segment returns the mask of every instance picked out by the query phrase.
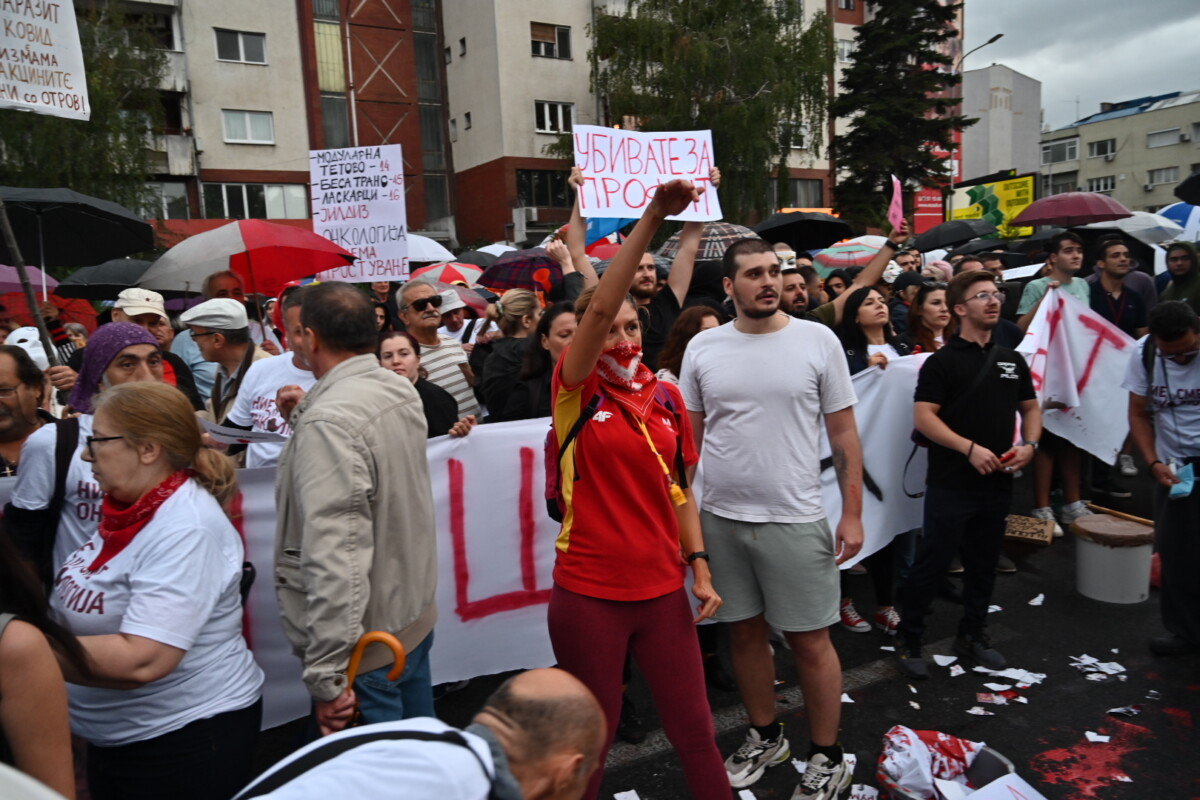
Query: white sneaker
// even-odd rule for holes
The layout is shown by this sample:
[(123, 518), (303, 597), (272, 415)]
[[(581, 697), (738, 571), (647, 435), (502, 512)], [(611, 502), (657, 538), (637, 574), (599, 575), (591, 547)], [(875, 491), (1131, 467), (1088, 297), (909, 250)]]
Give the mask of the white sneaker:
[(1055, 519), (1052, 509), (1048, 507), (1034, 508), (1031, 512), (1031, 516), (1043, 521), (1050, 521), (1054, 522), (1054, 527), (1053, 534), (1054, 538), (1060, 538), (1064, 536), (1064, 532), (1062, 528)]
[(1093, 514), (1081, 500), (1077, 502), (1064, 506), (1060, 517), (1062, 525), (1069, 527), (1073, 523), (1081, 517)]
[(834, 765), (825, 755), (818, 753), (809, 760), (804, 773), (790, 800), (832, 800), (848, 789), (852, 780), (852, 772), (846, 760)]
[(738, 789), (747, 787), (758, 781), (769, 767), (787, 762), (791, 754), (788, 742), (783, 735), (783, 726), (780, 722), (778, 735), (775, 739), (763, 740), (753, 727), (748, 730), (745, 742), (724, 762), (732, 787)]
[(1134, 463), (1132, 455), (1128, 454), (1119, 454), (1119, 470), (1121, 475), (1128, 477), (1135, 477), (1138, 473), (1138, 469)]

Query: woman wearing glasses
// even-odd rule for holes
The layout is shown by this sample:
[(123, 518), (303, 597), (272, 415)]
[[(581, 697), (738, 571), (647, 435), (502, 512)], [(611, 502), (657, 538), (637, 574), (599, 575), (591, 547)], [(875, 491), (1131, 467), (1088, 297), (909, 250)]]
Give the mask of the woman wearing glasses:
[(226, 455), (201, 446), (201, 433), (189, 402), (177, 389), (158, 383), (136, 383), (108, 388), (96, 399), (92, 433), (85, 438), (84, 457), (104, 494), (99, 531), (67, 558), (56, 574), (50, 607), (57, 620), (78, 638), (88, 658), (90, 675), (80, 675), (66, 659), (59, 659), (68, 680), (72, 729), (88, 742), (88, 777), (91, 794), (97, 800), (162, 797), (225, 800), (249, 779), (261, 713), (262, 674), (243, 639), (240, 587), (244, 557), (242, 542), (223, 509), (237, 491), (233, 464)]

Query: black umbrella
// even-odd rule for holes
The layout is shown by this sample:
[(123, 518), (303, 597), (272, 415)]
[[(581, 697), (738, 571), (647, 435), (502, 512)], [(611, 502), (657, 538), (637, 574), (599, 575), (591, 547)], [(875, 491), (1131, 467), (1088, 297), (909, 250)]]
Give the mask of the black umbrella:
[(1023, 239), (1016, 247), (1017, 250), (1024, 253), (1029, 253), (1043, 250), (1046, 243), (1055, 236), (1066, 231), (1066, 229), (1061, 227), (1046, 226), (1039, 228), (1031, 235)]
[(992, 238), (990, 239), (979, 239), (970, 241), (955, 248), (949, 251), (948, 255), (968, 255), (998, 249), (1006, 249), (1008, 244), (1007, 240)]
[(478, 251), (465, 251), (454, 258), (456, 262), (477, 266), (486, 269), (496, 262), (497, 257), (489, 253)]
[(850, 237), (852, 232), (849, 224), (838, 218), (825, 213), (796, 211), (775, 213), (752, 229), (770, 243), (786, 243), (796, 252), (823, 249), (836, 242)]
[(1200, 205), (1200, 171), (1195, 172), (1174, 188), (1174, 194), (1182, 201), (1194, 205)]
[(998, 229), (992, 224), (980, 219), (956, 220), (942, 223), (917, 236), (913, 243), (914, 247), (921, 252), (951, 248), (965, 243), (977, 238), (997, 233)]
[[(18, 247), (26, 260), (39, 266), (86, 266), (154, 248), (153, 229), (145, 220), (120, 205), (62, 188), (53, 189), (0, 187), (0, 192), (16, 235)], [(0, 240), (0, 261), (11, 263), (13, 257), (4, 242)]]
[(152, 262), (142, 260), (122, 259), (114, 259), (95, 266), (81, 268), (59, 283), (55, 293), (61, 297), (100, 300), (112, 299), (122, 290), (136, 285), (142, 276), (149, 268)]

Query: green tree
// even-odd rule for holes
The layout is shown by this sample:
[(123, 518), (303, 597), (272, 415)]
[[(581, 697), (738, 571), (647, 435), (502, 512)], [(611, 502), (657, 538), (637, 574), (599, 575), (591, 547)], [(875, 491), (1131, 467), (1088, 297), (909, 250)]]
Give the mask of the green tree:
[[(958, 35), (954, 27), (961, 4), (944, 5), (938, 0), (867, 0), (875, 15), (872, 20), (856, 28), (857, 40), (853, 63), (843, 72), (840, 95), (830, 104), (830, 114), (850, 121), (846, 133), (835, 136), (830, 150), (840, 177), (835, 190), (836, 207), (844, 218), (860, 223), (879, 223), (890, 196), (890, 174), (897, 176), (905, 187), (943, 185), (949, 165), (932, 153), (931, 144), (950, 152), (954, 134), (976, 121), (952, 112), (957, 101), (947, 91), (962, 81), (948, 46)], [(911, 204), (913, 194), (908, 191), (905, 199)]]
[(144, 207), (151, 194), (145, 183), (153, 178), (153, 154), (148, 148), (153, 133), (162, 128), (163, 108), (159, 88), (166, 66), (166, 56), (147, 29), (106, 3), (97, 3), (77, 14), (91, 110), (91, 120), (85, 121), (0, 109), (0, 184), (25, 187), (64, 187), (122, 204), (133, 211)]
[(602, 100), (608, 124), (622, 124), (629, 119), (642, 131), (711, 130), (716, 164), (722, 170), (721, 200), (725, 218), (742, 222), (767, 215), (771, 175), (774, 171), (786, 197), (790, 146), (807, 130), (809, 154), (818, 152), (822, 146), (833, 54), (832, 28), (825, 14), (817, 14), (804, 24), (798, 3), (770, 0), (631, 0), (624, 14), (599, 14), (593, 27), (591, 88)]

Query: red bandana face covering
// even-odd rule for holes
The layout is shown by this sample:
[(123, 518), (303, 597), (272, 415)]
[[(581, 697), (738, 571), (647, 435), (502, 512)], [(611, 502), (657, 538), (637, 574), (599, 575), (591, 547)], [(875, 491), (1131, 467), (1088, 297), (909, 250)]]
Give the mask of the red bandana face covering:
[(652, 404), (657, 381), (652, 372), (641, 361), (642, 349), (639, 344), (626, 340), (602, 352), (597, 364), (598, 373), (609, 395), (623, 407), (640, 417), (644, 417)]

